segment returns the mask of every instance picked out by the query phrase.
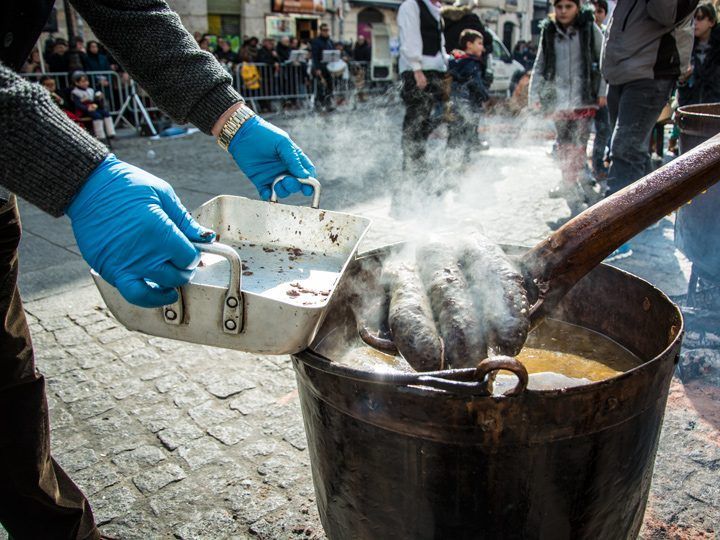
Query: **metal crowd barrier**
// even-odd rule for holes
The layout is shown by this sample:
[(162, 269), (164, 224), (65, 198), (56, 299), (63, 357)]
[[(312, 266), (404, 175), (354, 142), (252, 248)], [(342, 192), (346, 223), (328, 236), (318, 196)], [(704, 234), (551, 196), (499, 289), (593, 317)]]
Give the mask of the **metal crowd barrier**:
[[(268, 102), (279, 102), (283, 104), (295, 104), (302, 107), (312, 107), (321, 80), (311, 72), (310, 64), (306, 62), (288, 62), (281, 64), (247, 63), (237, 64), (233, 72), (235, 87), (254, 108), (265, 109), (269, 106)], [(349, 61), (346, 69), (335, 73), (325, 72), (325, 76), (331, 76), (333, 80), (333, 95), (346, 100), (353, 98), (362, 99), (368, 95), (387, 91), (388, 81), (373, 81), (370, 76), (369, 62), (361, 62)]]
[[(90, 82), (90, 86), (97, 91), (102, 91), (105, 99), (105, 108), (112, 116), (116, 116), (120, 110), (128, 95), (128, 89), (130, 81), (123, 81), (121, 75), (114, 71), (100, 71), (96, 72), (85, 72), (88, 76)], [(45, 73), (21, 73), (22, 76), (38, 83), (43, 76), (51, 76), (55, 81), (58, 92), (61, 96), (70, 99), (69, 92), (72, 87), (72, 74), (65, 72), (49, 72)]]

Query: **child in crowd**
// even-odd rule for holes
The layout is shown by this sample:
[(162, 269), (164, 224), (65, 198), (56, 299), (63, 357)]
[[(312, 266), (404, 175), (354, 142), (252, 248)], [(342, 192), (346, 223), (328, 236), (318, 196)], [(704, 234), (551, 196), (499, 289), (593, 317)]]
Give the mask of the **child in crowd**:
[(599, 62), (603, 37), (601, 30), (595, 23), (593, 11), (589, 8), (581, 8), (578, 0), (554, 0), (554, 13), (541, 23), (540, 45), (532, 73), (529, 96), (530, 105), (552, 116), (556, 130), (557, 155), (562, 173), (562, 182), (550, 192), (550, 197), (565, 198), (573, 215), (599, 200), (601, 194), (595, 192), (586, 178), (587, 159), (586, 148), (589, 137), (591, 123), (598, 107), (606, 106), (607, 85), (603, 82), (599, 69)]
[(88, 76), (84, 73), (80, 72), (76, 72), (73, 76), (74, 87), (71, 93), (72, 99), (77, 111), (84, 115), (88, 116), (92, 119), (93, 129), (96, 137), (101, 140), (106, 140), (115, 136), (115, 132), (113, 122), (109, 113), (104, 107), (104, 98), (101, 92), (97, 92), (90, 87)]
[(68, 108), (66, 100), (58, 93), (56, 81), (54, 78), (48, 75), (45, 75), (40, 78), (40, 84), (50, 93), (51, 97), (55, 103), (70, 119), (79, 124), (81, 124), (80, 117)]
[(483, 59), (484, 48), (483, 35), (478, 30), (466, 29), (461, 32), (459, 40), (459, 46), (462, 52), (454, 51), (454, 56), (450, 61), (448, 71), (452, 79), (451, 85), (450, 98), (452, 105), (452, 120), (448, 126), (448, 146), (452, 148), (464, 148), (463, 156), (465, 162), (469, 159), (471, 150), (481, 150), (481, 144), (478, 132), (480, 111), (483, 103), (489, 99), (489, 93), (484, 83), (486, 71), (486, 65)]

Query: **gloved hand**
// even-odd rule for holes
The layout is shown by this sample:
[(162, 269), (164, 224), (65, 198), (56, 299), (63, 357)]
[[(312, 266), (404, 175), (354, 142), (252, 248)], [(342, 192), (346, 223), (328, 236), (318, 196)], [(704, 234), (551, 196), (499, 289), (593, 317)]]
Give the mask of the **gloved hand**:
[(211, 242), (215, 236), (213, 232), (199, 225), (185, 209), (168, 183), (136, 167), (119, 160), (111, 153), (93, 172), (66, 209), (81, 253), (90, 266), (119, 291), (126, 300), (142, 307), (157, 307), (175, 302), (179, 298), (175, 289), (191, 280), (201, 255), (191, 242)]
[(228, 150), (238, 166), (255, 185), (262, 199), (267, 200), (271, 197), (271, 186), (276, 177), (285, 174), (285, 178), (275, 186), (278, 197), (284, 197), (301, 190), (307, 197), (313, 194), (312, 186), (301, 184), (296, 178), (316, 177), (316, 170), (311, 161), (291, 139), (286, 132), (255, 115), (246, 121), (231, 140)]

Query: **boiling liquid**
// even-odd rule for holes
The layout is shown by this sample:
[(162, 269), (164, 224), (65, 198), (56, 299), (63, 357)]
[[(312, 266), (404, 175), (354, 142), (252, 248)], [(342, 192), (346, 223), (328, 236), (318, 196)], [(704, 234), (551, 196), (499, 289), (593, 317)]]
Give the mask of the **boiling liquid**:
[[(602, 334), (569, 323), (547, 318), (543, 323), (531, 332), (524, 348), (516, 358), (525, 365), (530, 375), (529, 389), (566, 388), (603, 380), (615, 376), (639, 365), (641, 360), (625, 348)], [(342, 346), (320, 351), (348, 367), (361, 370), (380, 372), (415, 372), (402, 357), (388, 355), (363, 344), (355, 347)], [(510, 372), (500, 371), (496, 380), (496, 390), (500, 392), (513, 387), (517, 379)]]
[(639, 358), (623, 347), (606, 336), (588, 329), (553, 319), (547, 319), (529, 335), (525, 346), (516, 359), (523, 363), (530, 374), (544, 372), (558, 373), (565, 376), (580, 379), (584, 378), (592, 382), (600, 381), (617, 375), (633, 368), (642, 363)]

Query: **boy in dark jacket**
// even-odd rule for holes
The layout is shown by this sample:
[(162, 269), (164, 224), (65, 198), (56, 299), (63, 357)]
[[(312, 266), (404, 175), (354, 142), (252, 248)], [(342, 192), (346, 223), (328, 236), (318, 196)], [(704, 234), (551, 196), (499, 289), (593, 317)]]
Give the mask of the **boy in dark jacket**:
[(478, 131), (479, 117), (483, 102), (489, 100), (489, 94), (484, 82), (486, 65), (483, 59), (484, 47), (483, 35), (477, 30), (467, 29), (460, 34), (459, 45), (464, 53), (458, 54), (449, 62), (449, 73), (452, 78), (450, 99), (452, 104), (453, 118), (448, 127), (448, 146), (454, 148), (462, 147), (465, 151), (464, 156), (465, 160), (469, 159), (469, 154), (473, 149), (478, 150), (481, 146)]

